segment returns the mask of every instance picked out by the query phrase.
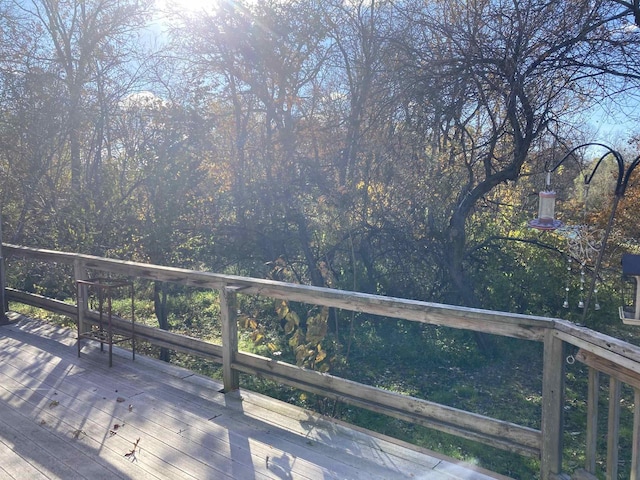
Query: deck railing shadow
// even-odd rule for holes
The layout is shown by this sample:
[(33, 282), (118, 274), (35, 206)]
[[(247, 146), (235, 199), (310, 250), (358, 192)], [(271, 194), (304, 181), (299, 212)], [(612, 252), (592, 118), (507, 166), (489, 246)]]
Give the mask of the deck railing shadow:
[[(22, 462), (16, 478), (28, 478), (50, 473), (57, 478), (71, 477), (83, 471), (82, 458), (95, 458), (109, 474), (119, 478), (132, 478), (130, 472), (124, 470), (113, 461), (113, 456), (99, 454), (105, 447), (105, 442), (93, 438), (90, 442), (82, 441), (91, 418), (71, 405), (81, 391), (73, 390), (73, 381), (66, 380), (78, 373), (77, 365), (68, 358), (69, 348), (60, 342), (69, 338), (67, 330), (58, 335), (49, 331), (48, 350), (32, 356), (20, 369), (19, 375), (6, 373), (0, 382), (1, 390), (5, 390), (11, 402), (0, 396), (0, 415), (4, 424), (1, 432), (7, 435), (11, 451), (29, 463)], [(24, 352), (32, 346), (24, 341), (24, 334), (16, 335), (9, 329), (2, 329), (2, 337), (14, 339), (14, 343), (0, 353), (0, 362), (13, 368), (20, 364), (16, 352)], [(46, 441), (47, 448), (42, 449), (31, 438), (32, 434)], [(31, 418), (35, 425), (25, 427), (24, 418)], [(70, 413), (69, 417), (59, 414), (61, 408)], [(69, 442), (68, 438), (75, 438), (76, 442)], [(2, 361), (10, 355), (11, 361)], [(66, 386), (60, 389), (62, 382)], [(69, 465), (75, 465), (75, 470)]]
[[(40, 262), (51, 262), (73, 265), (74, 281), (88, 279), (89, 271), (138, 279), (169, 282), (191, 287), (215, 289), (219, 292), (222, 341), (220, 345), (142, 325), (136, 325), (135, 337), (160, 346), (213, 360), (222, 364), (224, 392), (238, 389), (240, 373), (259, 376), (312, 393), (451, 434), (486, 445), (540, 459), (540, 479), (547, 480), (569, 478), (562, 470), (567, 345), (579, 350), (575, 358), (589, 366), (588, 418), (586, 424), (585, 467), (574, 474), (574, 478), (595, 478), (598, 388), (599, 372), (610, 375), (612, 392), (608, 431), (607, 478), (617, 478), (618, 459), (619, 417), (616, 413), (616, 393), (621, 382), (635, 388), (635, 400), (631, 458), (624, 460), (630, 464), (631, 479), (640, 479), (640, 348), (560, 319), (522, 315), (460, 307), (258, 279), (116, 260), (79, 254), (8, 245), (2, 247), (8, 260), (14, 257)], [(378, 388), (241, 351), (238, 346), (237, 295), (251, 295), (340, 309), (373, 315), (539, 342), (543, 344), (542, 375), (542, 406), (538, 429), (528, 427)], [(7, 299), (77, 318), (84, 324), (96, 323), (96, 315), (82, 299), (74, 305), (8, 287)], [(115, 328), (125, 334), (131, 334), (131, 323), (115, 318)]]

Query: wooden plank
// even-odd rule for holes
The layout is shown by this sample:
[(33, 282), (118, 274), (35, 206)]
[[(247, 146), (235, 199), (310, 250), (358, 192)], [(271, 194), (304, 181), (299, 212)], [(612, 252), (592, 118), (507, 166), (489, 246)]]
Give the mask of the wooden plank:
[(50, 345), (54, 348), (58, 348), (59, 352), (68, 351), (65, 347), (75, 346), (75, 339), (74, 330), (68, 328), (51, 325), (43, 322), (37, 321), (14, 312), (7, 313), (11, 323), (1, 328), (0, 333), (11, 332), (10, 334), (3, 335), (2, 342), (24, 342), (27, 344), (35, 337), (39, 343), (40, 339)]
[[(216, 461), (216, 453), (210, 450), (196, 458), (201, 453), (192, 447), (189, 453), (181, 452), (175, 448), (173, 441), (178, 438), (175, 432), (168, 431), (159, 423), (148, 424), (145, 419), (139, 420), (138, 412), (128, 412), (128, 402), (118, 403), (114, 394), (96, 386), (93, 380), (87, 378), (91, 372), (87, 372), (69, 382), (58, 385), (56, 389), (56, 401), (60, 403), (53, 409), (41, 408), (51, 400), (34, 391), (25, 395), (29, 398), (22, 398), (24, 405), (29, 405), (28, 410), (39, 411), (38, 419), (45, 418), (48, 424), (62, 424), (62, 431), (73, 431), (78, 429), (77, 418), (82, 421), (81, 430), (87, 434), (81, 438), (85, 444), (89, 439), (96, 439), (99, 444), (99, 451), (110, 450), (119, 458), (130, 449), (137, 438), (141, 438), (144, 449), (144, 465), (152, 469), (159, 478), (227, 478), (236, 478), (233, 474), (220, 469), (226, 465), (228, 470), (229, 460), (221, 457)], [(249, 470), (234, 466), (235, 472), (241, 478), (253, 472), (253, 467)], [(108, 433), (114, 424), (125, 425), (112, 437)], [(116, 392), (131, 399), (131, 393), (126, 393), (127, 388), (121, 385)], [(79, 388), (75, 383), (80, 382), (90, 385)], [(200, 458), (208, 458), (209, 462), (203, 462)]]
[[(424, 458), (425, 451), (414, 445), (405, 444), (404, 442), (360, 428), (326, 417), (322, 417), (286, 404), (279, 403), (274, 417), (273, 400), (259, 394), (242, 390), (237, 395), (241, 396), (241, 407), (243, 414), (277, 423), (284, 429), (296, 432), (313, 442), (315, 450), (317, 443), (324, 443), (336, 448), (338, 452), (358, 451), (365, 458), (371, 456), (385, 458), (388, 463), (400, 469), (404, 468), (404, 478), (413, 478), (416, 466), (412, 468), (411, 464), (418, 466), (424, 471), (439, 471), (451, 475), (457, 472), (463, 478), (483, 479), (496, 478), (507, 480), (507, 478), (480, 468), (473, 468), (471, 473), (468, 465), (451, 459), (433, 452), (428, 452), (429, 457), (433, 457), (426, 465)], [(372, 442), (372, 435), (376, 440)], [(282, 411), (282, 415), (276, 414)], [(312, 430), (307, 426), (313, 426)]]
[(554, 335), (566, 342), (614, 363), (629, 370), (636, 371), (640, 368), (640, 347), (636, 346), (617, 338), (612, 337), (566, 321), (557, 320), (555, 322)]
[(3, 243), (2, 247), (6, 258), (10, 256), (17, 256), (37, 260), (48, 262), (55, 262), (64, 263), (72, 265), (78, 255), (74, 253), (65, 252), (34, 248), (8, 244)]
[[(416, 399), (413, 401), (409, 396), (409, 398), (369, 387), (372, 391), (365, 395), (356, 388), (358, 384), (351, 385), (352, 382), (348, 382), (337, 378), (337, 382), (346, 382), (345, 386), (342, 390), (346, 394), (352, 390), (354, 394), (374, 398), (380, 398), (382, 394), (390, 394), (393, 398), (403, 402), (407, 401), (412, 402), (410, 406), (404, 408), (410, 408), (411, 410), (422, 411), (424, 415), (428, 415), (432, 411), (439, 412), (439, 417), (443, 422), (453, 420), (475, 427), (477, 425), (476, 420), (487, 423), (491, 433), (499, 439), (494, 441), (500, 445), (504, 445), (511, 436), (518, 435), (518, 429), (524, 427), (515, 426), (506, 422), (493, 421), (482, 416), (440, 406)], [(525, 440), (532, 444), (538, 443), (539, 446), (540, 439), (538, 431), (524, 429)], [(439, 429), (447, 428), (447, 431), (460, 434), (460, 429), (449, 428), (448, 426), (433, 422), (429, 422), (427, 426), (431, 426), (436, 425)], [(484, 437), (476, 436), (473, 433), (463, 432), (467, 437), (484, 441)], [(326, 394), (330, 386), (328, 385), (322, 385), (319, 394)], [(540, 451), (526, 448), (529, 455), (536, 455)], [(308, 371), (306, 373), (326, 378), (328, 376)], [(406, 417), (409, 421), (416, 420), (412, 417)], [(509, 444), (509, 448), (517, 448)], [(394, 408), (403, 408), (398, 407), (394, 403)], [(364, 405), (370, 407), (369, 403)], [(420, 420), (424, 423), (426, 420)]]
[(581, 469), (574, 472), (571, 478), (571, 480), (597, 480), (597, 477), (593, 474), (589, 472), (586, 470)]
[(640, 371), (634, 371), (619, 365), (606, 358), (602, 358), (594, 353), (582, 349), (577, 352), (575, 359), (601, 372), (611, 376), (615, 376), (619, 380), (636, 388), (640, 388)]
[(405, 420), (474, 440), (480, 441), (496, 447), (531, 456), (538, 456), (540, 452), (541, 438), (540, 431), (435, 403), (361, 384), (330, 375), (308, 370), (241, 351), (237, 356), (236, 369), (244, 372), (271, 378), (298, 388)]
[[(0, 480), (15, 480), (15, 477), (9, 475), (7, 471), (3, 468), (0, 465)], [(37, 478), (35, 479), (44, 478), (42, 477), (30, 477), (33, 478)]]
[[(88, 274), (85, 265), (80, 259), (76, 259), (73, 264), (74, 268), (74, 283), (76, 287), (76, 322), (77, 332), (80, 334), (84, 334), (89, 331), (90, 326), (86, 320), (86, 314), (89, 310), (88, 301), (89, 303), (87, 286), (80, 283), (84, 281), (88, 278)], [(80, 341), (78, 341), (78, 357), (80, 353), (81, 348)]]
[[(9, 474), (5, 469), (0, 466), (0, 480), (15, 480), (15, 477), (9, 475)], [(37, 478), (44, 478), (42, 477), (34, 477)]]
[[(354, 451), (354, 443), (351, 439), (342, 441), (342, 436), (327, 436), (326, 431), (335, 431), (335, 426), (325, 429), (324, 423), (311, 413), (283, 403), (264, 398), (264, 415), (256, 415), (254, 401), (261, 396), (250, 392), (243, 391), (238, 394), (221, 396), (216, 398), (216, 402), (222, 402), (225, 408), (224, 414), (217, 416), (211, 423), (228, 425), (230, 432), (253, 432), (254, 439), (267, 433), (265, 441), (271, 438), (270, 443), (276, 446), (274, 435), (281, 437), (291, 444), (292, 451), (299, 459), (306, 455), (295, 450), (305, 446), (308, 440), (313, 442), (312, 450), (317, 452), (319, 447), (315, 442), (324, 442), (330, 438), (328, 445), (340, 452)], [(364, 460), (367, 456), (364, 443), (371, 447), (371, 438), (367, 436), (367, 440), (356, 448), (362, 454), (363, 458), (357, 461), (359, 465), (365, 465)], [(333, 455), (336, 462), (340, 462), (339, 456), (334, 451)], [(351, 478), (355, 472), (348, 473), (342, 478)], [(305, 440), (290, 435), (289, 432), (302, 436)], [(312, 429), (302, 427), (302, 425), (313, 425)], [(208, 379), (201, 379), (198, 384), (205, 383)], [(282, 427), (282, 433), (273, 426)], [(257, 424), (251, 418), (257, 419), (261, 422)], [(196, 376), (186, 378), (192, 381)], [(231, 408), (236, 412), (227, 412)], [(295, 415), (294, 420), (289, 415)], [(380, 449), (375, 450), (379, 455)], [(214, 383), (214, 387), (219, 384)]]
[(25, 478), (32, 480), (38, 480), (47, 478), (43, 472), (31, 464), (30, 460), (18, 454), (17, 451), (24, 450), (17, 442), (26, 441), (22, 438), (12, 439), (6, 438), (9, 436), (7, 431), (2, 427), (3, 423), (0, 423), (0, 479), (14, 479), (19, 480)]
[(607, 461), (606, 480), (618, 480), (619, 437), (620, 408), (621, 388), (621, 382), (615, 377), (611, 375), (609, 390), (609, 413), (607, 439)]
[[(113, 423), (123, 424), (126, 417), (127, 429), (123, 430), (128, 436), (127, 448), (138, 437), (143, 437), (146, 446), (156, 452), (161, 452), (167, 449), (166, 439), (175, 436), (175, 432), (167, 432), (163, 437), (162, 432), (166, 430), (162, 423), (151, 422), (148, 426), (145, 418), (140, 426), (136, 417), (131, 416), (127, 410), (127, 406), (130, 398), (136, 398), (136, 412), (139, 406), (138, 402), (140, 391), (138, 387), (129, 386), (122, 380), (110, 386), (108, 380), (105, 387), (104, 379), (110, 380), (104, 372), (90, 370), (62, 385), (58, 385), (56, 389), (60, 403), (70, 412), (74, 412), (83, 418), (90, 418), (92, 423), (98, 421), (98, 425), (102, 425), (101, 430), (104, 434)], [(121, 396), (128, 401), (119, 406), (120, 414), (114, 418), (110, 407), (116, 404), (116, 396)], [(152, 401), (154, 417), (158, 417), (157, 403), (155, 397)], [(198, 472), (196, 476), (200, 478), (206, 478), (208, 474), (204, 472)], [(170, 465), (164, 465), (159, 471), (171, 471)], [(182, 469), (173, 472), (172, 476), (180, 477)], [(191, 455), (181, 455), (181, 464)], [(86, 404), (92, 406), (90, 411), (82, 410)], [(202, 469), (197, 460), (194, 467), (185, 467)], [(156, 443), (156, 435), (165, 446)], [(168, 453), (161, 458), (171, 458), (172, 454)], [(216, 478), (223, 477), (223, 473), (218, 471)], [(247, 472), (238, 471), (239, 475), (246, 475)], [(206, 456), (216, 455), (210, 451)], [(45, 380), (49, 379), (49, 375), (44, 375)], [(114, 372), (109, 370), (105, 373)], [(183, 422), (182, 427), (186, 426)]]
[[(116, 368), (109, 370), (105, 368), (103, 372), (90, 370), (83, 373), (80, 377), (71, 379), (71, 387), (68, 382), (66, 387), (60, 385), (56, 386), (61, 398), (65, 388), (69, 389), (67, 402), (73, 395), (74, 401), (86, 395), (90, 396), (84, 400), (85, 404), (90, 405), (94, 408), (98, 408), (103, 404), (111, 402), (112, 406), (115, 402), (116, 395), (135, 396), (139, 390), (137, 387), (128, 391), (121, 381), (114, 392), (113, 388), (110, 393), (103, 389), (104, 379), (108, 379), (108, 373), (117, 372)], [(78, 413), (92, 419), (100, 418), (101, 412), (98, 410), (89, 413), (78, 411)], [(51, 373), (42, 371), (38, 369), (37, 374), (46, 382), (50, 381)], [(103, 419), (102, 432), (108, 431), (108, 426), (111, 421), (107, 419)], [(166, 465), (159, 470), (167, 472), (167, 467)], [(71, 411), (75, 408), (75, 405), (68, 405)], [(201, 478), (206, 478), (207, 474), (203, 475), (197, 475)], [(89, 385), (78, 385), (78, 383), (83, 384), (89, 381)], [(96, 365), (98, 371), (102, 362)], [(95, 386), (94, 382), (98, 382), (99, 388)], [(180, 476), (179, 472), (171, 475)], [(50, 362), (46, 363), (45, 370)], [(130, 444), (127, 442), (127, 445), (130, 449)], [(147, 433), (154, 434), (153, 431)], [(96, 378), (91, 379), (92, 375)], [(222, 476), (219, 473), (217, 477)], [(131, 430), (127, 428), (127, 432)]]
[[(192, 337), (163, 330), (158, 328), (136, 323), (135, 328), (135, 332), (136, 338), (147, 340), (154, 344), (162, 343), (172, 349), (214, 360), (220, 363), (222, 360), (223, 347), (219, 345)], [(114, 317), (112, 320), (115, 331), (127, 335), (131, 335), (131, 322), (125, 319)], [(96, 312), (90, 311), (86, 315), (94, 324), (98, 318)]]
[[(100, 401), (95, 397), (87, 401), (79, 401), (65, 392), (64, 384), (57, 384), (54, 398), (52, 385), (38, 384), (46, 387), (34, 388), (14, 380), (1, 373), (2, 385), (0, 389), (0, 399), (14, 410), (20, 412), (28, 418), (30, 423), (48, 431), (56, 437), (56, 444), (68, 444), (66, 449), (74, 454), (78, 451), (89, 456), (102, 466), (102, 470), (108, 472), (107, 477), (115, 475), (124, 479), (134, 474), (136, 478), (162, 478), (169, 473), (176, 478), (191, 478), (145, 450), (144, 462), (134, 462), (134, 472), (118, 473), (121, 469), (131, 470), (131, 463), (124, 458), (124, 454), (130, 451), (136, 439), (135, 432), (128, 428), (129, 437), (121, 433), (117, 436), (109, 437), (109, 431), (115, 423), (124, 423), (122, 419), (109, 414), (104, 415), (100, 407), (109, 403), (116, 404), (115, 397)], [(73, 389), (72, 393), (92, 391), (93, 384), (88, 387), (84, 385)], [(49, 406), (54, 399), (58, 404), (54, 407)], [(74, 432), (79, 432), (78, 438), (73, 438)], [(82, 374), (73, 381), (82, 380)]]
[(124, 479), (129, 476), (113, 468), (108, 468), (106, 464), (100, 465), (95, 458), (73, 447), (71, 443), (64, 440), (64, 438), (48, 429), (46, 424), (38, 424), (30, 418), (26, 418), (18, 412), (15, 406), (9, 407), (5, 402), (0, 402), (0, 434), (12, 442), (12, 449), (16, 451), (32, 465), (49, 477), (75, 479), (94, 478), (99, 479), (120, 478)]
[[(166, 347), (180, 352), (194, 355), (213, 360), (219, 363), (222, 363), (222, 347), (212, 343), (183, 335), (136, 323), (135, 328), (135, 335), (137, 340), (145, 340), (155, 345)], [(49, 299), (44, 299), (38, 295), (21, 293), (19, 297), (23, 303), (57, 312), (61, 314), (68, 314), (65, 310), (59, 309), (49, 304)], [(131, 322), (125, 319), (113, 317), (114, 332), (126, 335), (132, 335)], [(84, 323), (98, 324), (98, 316), (96, 312), (87, 310), (84, 314), (85, 318)], [(9, 297), (14, 300), (14, 295), (10, 293)], [(75, 315), (75, 307), (73, 307), (73, 315)]]
[[(470, 465), (464, 461), (456, 460), (441, 454), (421, 448), (413, 444), (407, 443), (392, 437), (377, 433), (361, 427), (354, 426), (345, 422), (327, 417), (328, 422), (339, 427), (343, 427), (346, 431), (345, 435), (350, 438), (354, 437), (354, 433), (362, 435), (357, 441), (361, 442), (366, 447), (371, 446), (371, 436), (383, 443), (379, 443), (379, 449), (383, 452), (392, 454), (394, 458), (397, 457), (410, 461), (415, 461), (423, 465), (423, 461), (419, 462), (417, 457), (427, 454), (438, 462), (434, 469), (440, 471), (447, 472), (448, 476), (453, 470), (461, 472), (460, 478), (470, 478), (474, 480), (485, 480), (489, 479), (500, 480), (512, 480), (510, 477), (489, 471), (476, 465)], [(408, 478), (413, 478), (410, 474)], [(449, 476), (446, 480), (450, 480)]]
[(491, 477), (479, 471), (477, 471), (470, 473), (468, 468), (464, 466), (457, 464), (453, 462), (441, 462), (434, 469), (436, 472), (445, 474), (444, 479), (448, 480), (452, 477), (457, 478), (471, 478), (474, 480), (490, 480)]
[[(367, 449), (371, 449), (371, 437), (356, 447), (350, 440), (343, 444), (341, 435), (326, 434), (336, 428), (325, 430), (316, 424), (316, 418), (311, 414), (302, 414), (299, 418), (305, 421), (297, 420), (290, 422), (283, 421), (283, 416), (278, 413), (281, 409), (300, 410), (295, 407), (266, 398), (267, 408), (278, 407), (276, 411), (270, 410), (258, 423), (252, 419), (256, 417), (247, 411), (247, 395), (259, 395), (243, 391), (235, 401), (236, 395), (220, 395), (213, 400), (225, 409), (211, 415), (210, 424), (226, 426), (229, 432), (222, 434), (230, 440), (238, 436), (248, 438), (251, 452), (261, 455), (262, 462), (268, 455), (273, 459), (279, 448), (296, 458), (295, 471), (310, 478), (317, 478), (327, 475), (326, 471), (318, 472), (316, 467), (306, 462), (305, 458), (320, 460), (319, 455), (332, 458), (332, 472), (342, 478), (377, 478), (381, 473), (381, 465), (371, 462), (370, 458), (381, 457), (383, 451), (379, 448), (371, 450), (371, 455), (367, 454)], [(207, 407), (211, 408), (211, 403), (202, 402), (203, 408), (196, 404), (175, 410), (175, 417), (185, 420), (195, 412), (202, 412)], [(181, 435), (186, 436), (197, 434), (197, 438), (205, 434), (201, 423), (189, 421)], [(408, 468), (399, 478), (408, 478), (410, 474), (425, 469), (425, 457), (423, 456), (419, 467)], [(402, 463), (401, 459), (395, 457), (388, 464), (394, 468), (399, 468)], [(171, 401), (168, 405), (162, 405), (162, 410), (171, 409), (170, 405), (176, 402), (169, 396), (163, 395), (163, 399)], [(394, 478), (399, 474), (391, 470), (381, 476), (385, 478)], [(137, 377), (136, 384), (144, 388), (145, 378)], [(313, 425), (312, 430), (299, 429), (302, 424)], [(298, 428), (290, 431), (285, 427), (290, 424), (297, 424)], [(209, 379), (201, 379), (195, 383), (203, 386)], [(192, 382), (198, 376), (190, 375), (185, 379)], [(359, 451), (358, 459), (347, 452)], [(204, 399), (211, 396), (204, 392), (199, 397)], [(146, 399), (144, 395), (135, 398), (136, 404), (141, 398)], [(320, 444), (324, 444), (328, 447), (325, 452)], [(220, 385), (214, 381), (214, 388)], [(318, 432), (318, 436), (314, 438), (314, 432)], [(384, 455), (388, 453), (385, 446)], [(158, 409), (158, 403), (153, 404)], [(230, 408), (235, 411), (230, 413)], [(311, 469), (311, 473), (306, 472)]]
[[(238, 371), (265, 376), (311, 392), (332, 397), (356, 405), (463, 437), (529, 456), (539, 456), (541, 440), (541, 435), (539, 431), (475, 414), (388, 392), (328, 375), (321, 374), (262, 357), (244, 353), (237, 353), (238, 363), (227, 364), (227, 375), (235, 375), (236, 379)], [(187, 337), (181, 336), (139, 325), (137, 331), (140, 337), (156, 335), (172, 339), (171, 345), (178, 349), (184, 342), (196, 347), (201, 351), (207, 348), (212, 352), (218, 352), (221, 347)], [(117, 330), (125, 332), (130, 322), (113, 319)], [(94, 319), (94, 312), (86, 312), (89, 318)], [(189, 349), (193, 353), (199, 354)]]
[(268, 280), (200, 272), (184, 269), (129, 262), (86, 255), (63, 253), (53, 251), (8, 245), (4, 248), (8, 254), (55, 262), (57, 261), (71, 263), (79, 259), (88, 268), (134, 277), (178, 283), (189, 286), (221, 289), (230, 286), (242, 288), (243, 293), (260, 295), (274, 298), (332, 307), (376, 315), (410, 320), (427, 323), (514, 337), (542, 341), (546, 329), (554, 327), (554, 320), (548, 318), (497, 312), (367, 294), (303, 285), (292, 284)]
[[(441, 460), (426, 457), (417, 451), (399, 447), (391, 441), (372, 439), (372, 435), (359, 433), (336, 422), (331, 422), (310, 412), (304, 412), (304, 419), (294, 418), (286, 414), (274, 412), (272, 408), (273, 402), (268, 399), (261, 399), (259, 395), (252, 392), (240, 391), (237, 398), (237, 410), (235, 415), (222, 416), (213, 420), (220, 425), (230, 421), (245, 423), (247, 429), (256, 424), (270, 425), (278, 427), (287, 441), (293, 444), (300, 443), (308, 445), (314, 452), (332, 456), (335, 461), (363, 471), (371, 469), (371, 464), (366, 459), (375, 458), (389, 470), (387, 476), (399, 471), (407, 478), (417, 470), (434, 468)], [(355, 459), (349, 452), (357, 451), (359, 458)], [(381, 472), (379, 466), (369, 473)], [(343, 478), (349, 478), (348, 474)]]
[(75, 319), (77, 314), (77, 307), (74, 305), (32, 293), (23, 292), (12, 288), (6, 288), (6, 298), (10, 301), (21, 303), (38, 308), (42, 308), (49, 311), (70, 317), (70, 318)]

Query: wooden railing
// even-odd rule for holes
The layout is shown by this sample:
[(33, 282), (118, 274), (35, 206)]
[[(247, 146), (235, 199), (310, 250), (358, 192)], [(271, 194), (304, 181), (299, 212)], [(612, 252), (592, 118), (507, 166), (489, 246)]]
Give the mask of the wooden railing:
[[(585, 469), (575, 473), (575, 478), (595, 478), (595, 468), (599, 387), (600, 372), (610, 376), (611, 387), (608, 437), (607, 478), (617, 478), (619, 403), (620, 382), (626, 383), (635, 389), (635, 397), (631, 479), (640, 480), (640, 348), (563, 320), (466, 308), (345, 291), (124, 261), (71, 253), (4, 245), (3, 249), (11, 269), (11, 259), (18, 257), (34, 261), (73, 265), (75, 281), (89, 278), (90, 271), (148, 280), (170, 282), (187, 286), (215, 289), (219, 292), (222, 329), (222, 345), (142, 325), (136, 325), (135, 337), (160, 346), (214, 360), (222, 364), (225, 391), (238, 389), (240, 372), (260, 376), (307, 391), (495, 447), (540, 459), (542, 480), (569, 478), (562, 473), (566, 348), (568, 344), (580, 349), (574, 357), (590, 367)], [(543, 343), (542, 400), (540, 430), (377, 388), (238, 350), (237, 294), (255, 295), (437, 325), (535, 341)], [(8, 300), (42, 308), (91, 323), (96, 321), (96, 316), (82, 299), (74, 305), (7, 287)], [(124, 333), (130, 333), (130, 323), (115, 318), (115, 327)]]

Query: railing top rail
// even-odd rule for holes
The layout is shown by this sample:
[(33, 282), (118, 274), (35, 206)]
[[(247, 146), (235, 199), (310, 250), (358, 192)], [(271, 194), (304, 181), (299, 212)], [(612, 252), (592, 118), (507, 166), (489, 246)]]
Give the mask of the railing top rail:
[(619, 339), (564, 320), (555, 320), (554, 335), (571, 345), (586, 350), (614, 363), (623, 367), (638, 371), (640, 368), (640, 347)]
[(172, 282), (190, 286), (218, 289), (233, 286), (243, 293), (337, 308), (365, 313), (426, 323), (532, 340), (542, 341), (546, 330), (555, 328), (557, 319), (463, 307), (363, 293), (238, 276), (220, 274), (106, 258), (82, 254), (4, 244), (5, 255), (22, 256), (48, 261), (71, 264), (80, 261), (88, 268), (144, 279)]

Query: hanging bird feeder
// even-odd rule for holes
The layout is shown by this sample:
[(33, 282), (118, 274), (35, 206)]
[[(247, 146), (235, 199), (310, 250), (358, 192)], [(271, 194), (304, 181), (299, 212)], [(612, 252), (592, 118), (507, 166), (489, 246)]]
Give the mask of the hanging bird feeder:
[[(622, 258), (623, 290), (623, 304), (625, 297), (631, 300), (628, 305), (624, 305), (620, 307), (620, 317), (623, 323), (631, 325), (640, 325), (640, 255), (624, 254)], [(624, 296), (626, 291), (631, 293)]]
[(528, 223), (529, 227), (545, 231), (552, 231), (558, 229), (563, 225), (561, 221), (555, 219), (555, 208), (556, 192), (551, 190), (550, 189), (550, 178), (551, 172), (547, 171), (546, 186), (544, 191), (539, 192), (539, 200), (538, 217)]

